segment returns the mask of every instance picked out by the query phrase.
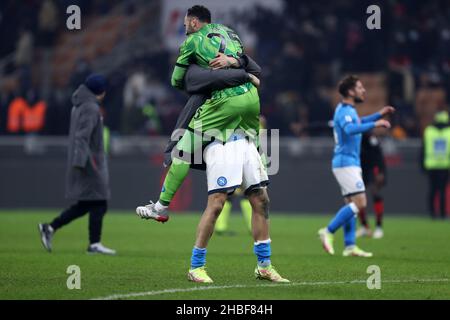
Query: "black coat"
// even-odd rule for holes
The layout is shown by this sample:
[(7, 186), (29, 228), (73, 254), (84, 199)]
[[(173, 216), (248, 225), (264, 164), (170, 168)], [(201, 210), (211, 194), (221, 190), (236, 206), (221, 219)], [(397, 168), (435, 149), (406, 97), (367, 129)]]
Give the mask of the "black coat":
[(103, 121), (98, 101), (95, 96), (85, 85), (81, 85), (74, 93), (72, 97), (73, 108), (71, 114), (69, 139), (68, 150), (68, 159), (66, 189), (66, 197), (70, 199), (79, 201), (96, 200), (107, 200), (110, 196), (108, 167), (103, 142)]

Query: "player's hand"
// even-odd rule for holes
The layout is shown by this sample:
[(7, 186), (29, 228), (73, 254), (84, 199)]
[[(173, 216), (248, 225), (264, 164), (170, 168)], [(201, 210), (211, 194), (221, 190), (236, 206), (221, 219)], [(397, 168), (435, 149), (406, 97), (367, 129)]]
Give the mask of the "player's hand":
[(252, 74), (249, 73), (250, 80), (251, 82), (254, 86), (258, 87), (260, 86), (260, 82), (259, 78), (258, 78)]
[(218, 53), (218, 55), (214, 59), (209, 62), (209, 66), (214, 70), (224, 68), (235, 67), (239, 65), (239, 64), (238, 60), (232, 57), (226, 56), (226, 55), (222, 53)]
[(384, 116), (388, 114), (391, 114), (395, 112), (395, 108), (391, 106), (386, 106), (382, 108), (380, 112), (382, 116)]
[(391, 125), (389, 121), (382, 119), (375, 122), (375, 127), (380, 127), (387, 128), (387, 129), (391, 128)]

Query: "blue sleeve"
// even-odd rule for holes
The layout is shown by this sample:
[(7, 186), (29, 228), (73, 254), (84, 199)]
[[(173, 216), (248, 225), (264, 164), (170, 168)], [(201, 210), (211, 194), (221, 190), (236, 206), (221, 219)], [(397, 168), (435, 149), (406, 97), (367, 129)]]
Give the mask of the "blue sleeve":
[(369, 122), (367, 123), (358, 124), (352, 123), (346, 123), (346, 124), (343, 128), (346, 134), (352, 135), (362, 133), (370, 130), (374, 128), (375, 126), (375, 122)]
[(376, 113), (361, 118), (361, 122), (363, 123), (374, 122), (382, 118), (382, 116), (380, 112), (376, 112)]
[(370, 130), (374, 128), (375, 126), (375, 122), (359, 123), (357, 123), (357, 117), (356, 111), (347, 111), (341, 110), (341, 111), (338, 115), (338, 119), (339, 125), (344, 131), (347, 134), (352, 135), (362, 133)]

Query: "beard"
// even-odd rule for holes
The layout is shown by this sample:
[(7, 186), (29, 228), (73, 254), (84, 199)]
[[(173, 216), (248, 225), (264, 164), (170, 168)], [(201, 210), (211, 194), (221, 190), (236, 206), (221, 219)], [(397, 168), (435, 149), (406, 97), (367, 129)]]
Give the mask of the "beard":
[(360, 103), (364, 102), (364, 99), (360, 97), (355, 96), (354, 99), (355, 103)]

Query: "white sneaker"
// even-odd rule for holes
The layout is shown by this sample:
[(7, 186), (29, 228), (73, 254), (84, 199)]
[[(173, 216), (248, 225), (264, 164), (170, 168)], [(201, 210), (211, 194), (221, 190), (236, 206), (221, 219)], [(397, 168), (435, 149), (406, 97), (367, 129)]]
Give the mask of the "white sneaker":
[(362, 227), (358, 229), (356, 233), (356, 237), (371, 237), (372, 235), (372, 233), (370, 229), (365, 227)]
[(335, 252), (333, 247), (334, 235), (328, 231), (326, 227), (319, 230), (318, 233), (320, 239), (323, 247), (325, 251), (331, 255), (334, 255)]
[(377, 227), (374, 232), (373, 234), (373, 238), (375, 239), (379, 239), (383, 238), (384, 234), (384, 233), (381, 227)]
[(109, 255), (115, 255), (116, 253), (116, 251), (112, 249), (108, 248), (104, 246), (100, 243), (95, 243), (88, 246), (87, 252), (93, 254), (93, 253), (97, 253)]
[(344, 249), (343, 254), (344, 257), (354, 256), (355, 257), (364, 257), (368, 258), (373, 256), (373, 253), (364, 251), (355, 245), (354, 246), (348, 247)]
[(159, 222), (165, 223), (169, 220), (169, 216), (167, 213), (167, 207), (161, 206), (160, 205), (161, 209), (159, 210), (156, 209), (156, 204), (151, 201), (150, 200), (150, 204), (144, 206), (140, 206), (136, 208), (136, 212), (138, 216), (144, 219), (153, 219)]

